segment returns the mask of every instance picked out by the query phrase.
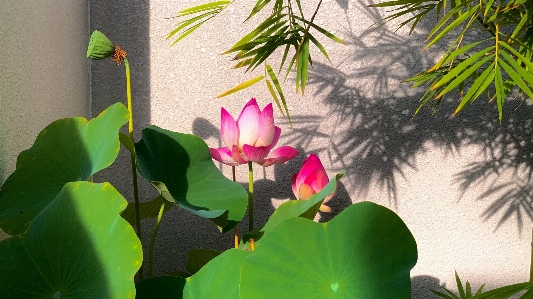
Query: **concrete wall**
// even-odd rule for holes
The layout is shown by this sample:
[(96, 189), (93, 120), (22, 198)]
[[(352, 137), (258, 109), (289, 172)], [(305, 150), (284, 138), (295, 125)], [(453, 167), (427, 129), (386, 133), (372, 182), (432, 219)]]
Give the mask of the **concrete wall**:
[[(298, 169), (306, 155), (313, 152), (320, 156), (331, 176), (342, 169), (347, 172), (331, 205), (337, 212), (353, 202), (371, 200), (395, 210), (405, 221), (417, 240), (419, 252), (418, 265), (412, 270), (414, 298), (436, 298), (426, 290), (444, 285), (454, 290), (454, 270), (476, 287), (485, 282), (488, 289), (528, 279), (530, 245), (531, 193), (528, 178), (531, 171), (531, 107), (512, 101), (507, 105), (504, 121), (499, 125), (494, 105), (481, 100), (455, 118), (449, 116), (457, 103), (456, 95), (446, 99), (434, 117), (426, 109), (412, 119), (422, 92), (400, 81), (430, 66), (440, 54), (439, 50), (419, 53), (432, 24), (424, 24), (409, 37), (405, 31), (394, 32), (394, 24), (371, 30), (370, 25), (379, 21), (378, 11), (367, 8), (369, 2), (346, 0), (324, 1), (316, 20), (346, 41), (346, 47), (319, 37), (331, 55), (331, 65), (314, 50), (314, 66), (304, 98), (293, 92), (294, 76), (290, 75), (284, 87), (295, 122), (292, 131), (280, 113), (276, 111), (277, 123), (283, 130), (280, 143), (299, 147), (302, 155), (287, 164), (263, 169), (255, 167), (258, 225), (283, 201), (291, 197), (290, 178)], [(176, 1), (151, 0), (119, 1), (91, 0), (91, 30), (99, 29), (128, 52), (132, 70), (135, 125), (139, 130), (150, 123), (172, 130), (198, 134), (214, 147), (221, 146), (218, 130), (221, 105), (235, 115), (253, 95), (262, 107), (271, 101), (265, 85), (260, 85), (222, 99), (215, 99), (216, 95), (261, 72), (245, 75), (239, 70), (232, 70), (230, 57), (218, 55), (255, 26), (262, 15), (242, 24), (255, 1), (237, 1), (227, 10), (171, 49), (164, 38), (180, 20), (171, 18), (181, 9), (205, 2), (204, 0)], [(76, 63), (84, 53), (85, 32), (82, 26), (62, 34), (50, 33), (53, 28), (70, 18), (58, 18), (57, 24), (42, 16), (43, 9), (63, 10), (56, 7), (35, 9), (35, 3), (25, 9), (19, 3), (2, 5), (0, 22), (15, 22), (16, 15), (33, 11), (27, 25), (21, 21), (18, 29), (23, 33), (7, 36), (3, 30), (0, 38), (17, 41), (29, 31), (36, 35), (15, 44), (6, 44), (24, 55), (0, 59), (2, 65), (9, 65), (11, 82), (0, 80), (18, 100), (50, 99), (47, 93), (57, 95), (58, 91), (19, 73), (21, 65), (50, 64), (50, 68), (32, 68), (32, 75), (38, 74), (54, 82), (66, 73), (56, 70), (64, 65)], [(229, 248), (232, 243), (232, 235), (220, 235), (210, 223), (183, 211), (176, 210), (164, 216), (156, 246), (156, 275), (184, 268), (186, 251), (196, 247)], [(54, 100), (47, 104), (32, 102), (25, 108), (6, 103), (5, 87), (1, 86), (2, 121), (25, 123), (22, 129), (16, 127), (14, 132), (0, 134), (1, 138), (37, 133), (44, 114), (56, 118), (60, 110), (65, 116), (71, 112)], [(117, 101), (124, 101), (124, 70), (108, 60), (91, 64), (93, 88), (92, 115)], [(109, 180), (127, 197), (131, 198), (128, 157), (123, 155), (111, 168), (96, 176), (96, 180)], [(43, 42), (67, 36), (81, 43), (56, 56), (35, 45), (35, 37)], [(28, 145), (7, 145), (2, 141), (4, 161), (13, 161), (13, 153)], [(156, 194), (143, 182), (142, 197), (147, 200)], [(144, 243), (147, 244), (152, 221), (144, 221)], [(86, 90), (86, 85), (62, 84), (78, 92)], [(305, 2), (306, 14), (310, 15), (317, 0)], [(245, 169), (238, 168), (238, 181), (246, 182)], [(72, 5), (68, 15), (83, 10), (79, 5)], [(55, 60), (32, 59), (35, 52)], [(274, 57), (268, 61), (275, 66), (279, 61)], [(221, 166), (222, 171), (229, 175), (229, 167)], [(31, 89), (21, 89), (29, 84), (36, 85)], [(85, 106), (80, 103), (79, 110), (85, 112)], [(6, 105), (13, 113), (4, 113)]]
[(63, 0), (59, 1), (43, 0), (38, 1), (24, 0), (20, 1), (7, 0), (0, 2), (0, 41), (2, 51), (0, 61), (0, 183), (15, 169), (16, 156), (22, 151), (30, 147), (38, 133), (51, 122), (59, 118), (82, 116), (89, 117), (89, 108), (90, 90), (88, 61), (85, 56), (88, 39), (88, 6), (86, 1)]

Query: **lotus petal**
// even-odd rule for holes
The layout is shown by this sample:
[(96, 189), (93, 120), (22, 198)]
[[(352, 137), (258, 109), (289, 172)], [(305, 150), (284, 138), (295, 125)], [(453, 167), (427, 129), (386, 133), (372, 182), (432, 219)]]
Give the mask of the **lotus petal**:
[(245, 144), (242, 149), (244, 154), (248, 160), (254, 162), (259, 163), (259, 161), (263, 160), (268, 154), (270, 150), (268, 147), (261, 146), (261, 147), (252, 146)]
[(273, 151), (265, 158), (259, 161), (258, 164), (262, 165), (262, 166), (266, 167), (270, 166), (274, 164), (282, 164), (295, 157), (299, 154), (298, 150), (290, 146), (283, 146), (278, 148)]
[(213, 148), (209, 148), (210, 152), (212, 158), (220, 162), (230, 166), (236, 166), (241, 165), (233, 159), (231, 151), (226, 147), (222, 147), (224, 148), (219, 148), (217, 149)]
[(244, 159), (241, 153), (241, 152), (235, 144), (232, 148), (232, 153), (231, 151), (232, 157), (233, 159), (240, 164), (244, 164), (248, 163), (248, 161)]
[(259, 118), (261, 113), (259, 108), (257, 105), (256, 101), (253, 97), (245, 106), (241, 112), (237, 120), (238, 131), (238, 146), (241, 147), (245, 144), (254, 146), (259, 137)]
[(221, 128), (220, 130), (221, 138), (227, 147), (230, 148), (234, 145), (236, 145), (238, 141), (238, 129), (237, 124), (231, 115), (223, 108), (221, 110)]
[(270, 102), (264, 109), (261, 113), (259, 119), (259, 139), (256, 141), (255, 146), (267, 146), (271, 145), (275, 134), (276, 128), (274, 124), (273, 111), (272, 105)]

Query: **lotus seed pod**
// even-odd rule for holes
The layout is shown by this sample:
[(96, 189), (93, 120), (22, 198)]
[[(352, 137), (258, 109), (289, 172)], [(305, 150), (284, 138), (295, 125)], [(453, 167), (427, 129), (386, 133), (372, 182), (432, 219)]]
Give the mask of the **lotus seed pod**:
[(115, 48), (114, 44), (101, 32), (95, 29), (91, 35), (88, 47), (87, 54), (87, 58), (98, 60), (104, 59), (111, 56), (114, 52)]

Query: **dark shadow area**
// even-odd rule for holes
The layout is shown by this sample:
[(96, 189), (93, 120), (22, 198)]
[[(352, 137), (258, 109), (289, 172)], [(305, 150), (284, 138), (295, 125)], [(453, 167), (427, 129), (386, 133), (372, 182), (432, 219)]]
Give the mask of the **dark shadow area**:
[(411, 278), (412, 290), (412, 299), (441, 299), (443, 298), (431, 292), (430, 290), (434, 290), (444, 292), (443, 287), (440, 283), (440, 279), (427, 275), (420, 275)]

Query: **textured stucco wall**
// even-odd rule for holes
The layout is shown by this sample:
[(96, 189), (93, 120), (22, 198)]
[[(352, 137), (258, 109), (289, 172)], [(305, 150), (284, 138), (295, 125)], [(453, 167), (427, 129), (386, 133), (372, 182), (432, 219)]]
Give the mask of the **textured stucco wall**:
[[(331, 65), (314, 49), (314, 64), (304, 98), (294, 93), (294, 76), (289, 76), (284, 88), (295, 123), (292, 131), (280, 113), (276, 111), (277, 123), (282, 129), (280, 144), (289, 144), (301, 149), (301, 156), (286, 164), (263, 169), (255, 167), (258, 224), (262, 224), (277, 205), (291, 197), (290, 179), (310, 152), (319, 154), (330, 176), (343, 169), (347, 172), (331, 205), (338, 212), (352, 202), (370, 200), (391, 208), (403, 218), (417, 240), (419, 253), (418, 265), (412, 270), (414, 298), (435, 298), (427, 289), (443, 285), (455, 289), (454, 270), (476, 287), (483, 283), (489, 288), (527, 280), (529, 265), (531, 192), (527, 177), (531, 167), (531, 108), (528, 103), (513, 111), (521, 103), (511, 101), (507, 106), (504, 121), (499, 125), (494, 106), (481, 99), (455, 118), (449, 117), (457, 102), (457, 95), (445, 99), (435, 117), (426, 109), (412, 119), (422, 91), (400, 81), (430, 66), (440, 54), (438, 50), (420, 53), (431, 24), (424, 24), (409, 36), (405, 31), (394, 32), (394, 24), (371, 28), (379, 19), (378, 11), (366, 7), (371, 2), (347, 0), (325, 0), (316, 20), (347, 42), (345, 47), (319, 36), (331, 56)], [(256, 26), (261, 15), (243, 24), (255, 1), (236, 1), (231, 7), (174, 47), (163, 38), (180, 20), (171, 18), (181, 9), (206, 2), (202, 0), (180, 1), (114, 1), (92, 0), (91, 5), (91, 29), (100, 29), (128, 51), (131, 64), (137, 129), (151, 123), (171, 130), (198, 134), (214, 147), (222, 146), (218, 131), (221, 105), (236, 116), (250, 97), (256, 97), (262, 107), (271, 101), (266, 86), (259, 85), (222, 99), (215, 99), (216, 95), (263, 71), (245, 75), (241, 70), (232, 70), (231, 57), (218, 55)], [(181, 210), (165, 214), (156, 245), (156, 275), (183, 269), (186, 251), (196, 247), (227, 248), (231, 246), (232, 235), (220, 235), (209, 222)], [(92, 63), (94, 115), (116, 101), (124, 101), (124, 71), (108, 62)], [(109, 180), (131, 199), (131, 180), (125, 155), (109, 170), (98, 176), (97, 180)], [(156, 194), (146, 183), (141, 194), (146, 200)], [(318, 0), (305, 1), (306, 14), (310, 15)], [(143, 222), (146, 244), (153, 221)], [(244, 168), (238, 168), (238, 181), (247, 181)], [(275, 65), (280, 61), (275, 56), (268, 61)], [(221, 166), (229, 176), (229, 167)]]
[(38, 133), (47, 125), (58, 118), (81, 116), (88, 117), (90, 109), (90, 91), (88, 62), (85, 56), (88, 37), (88, 8), (87, 1), (35, 1), (25, 0), (21, 1), (5, 0), (0, 3), (0, 41), (2, 52), (0, 59), (0, 180), (2, 183), (14, 169), (18, 153), (30, 147)]

